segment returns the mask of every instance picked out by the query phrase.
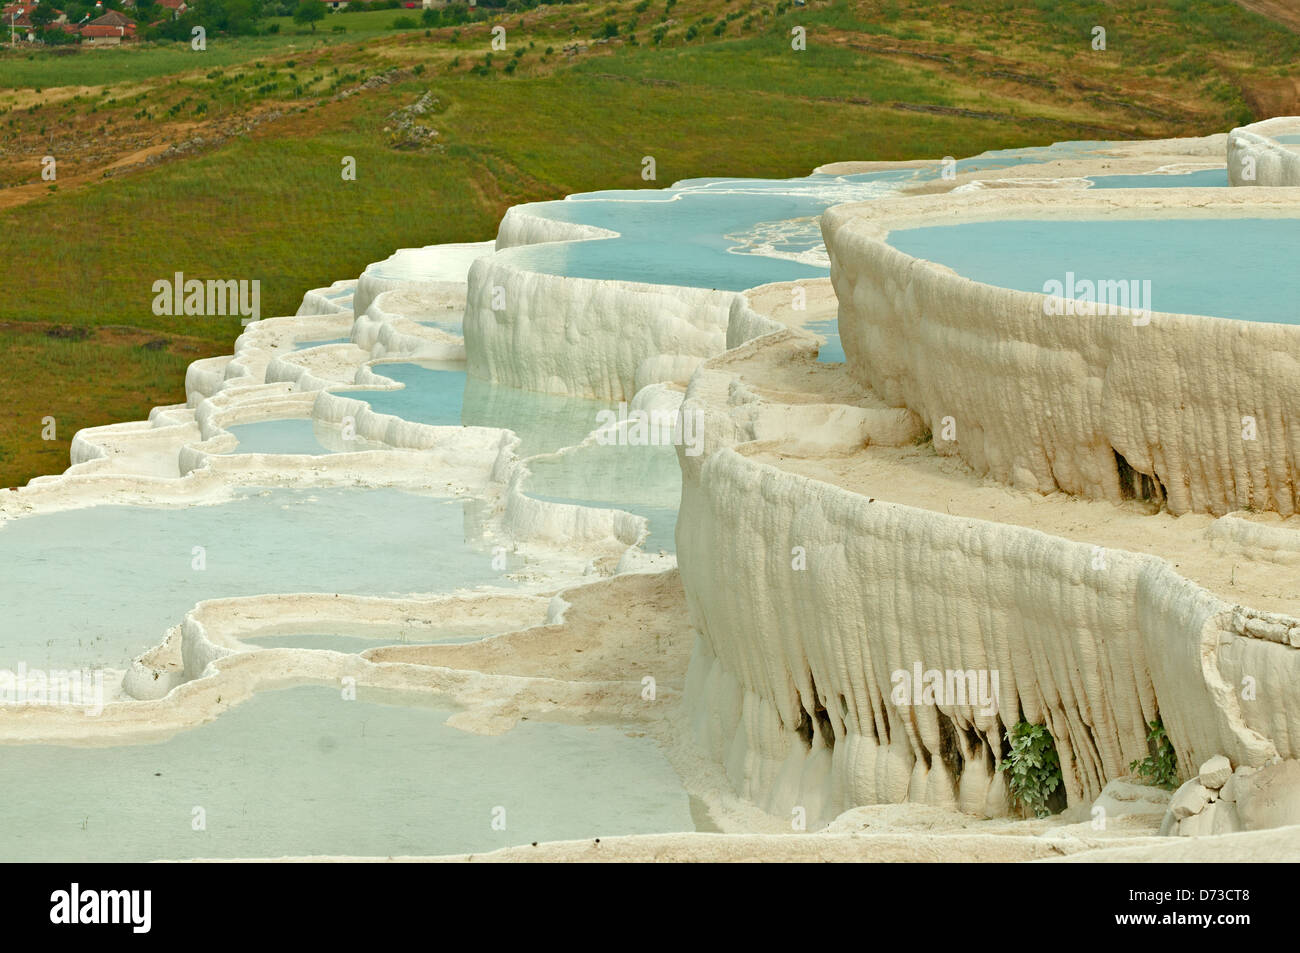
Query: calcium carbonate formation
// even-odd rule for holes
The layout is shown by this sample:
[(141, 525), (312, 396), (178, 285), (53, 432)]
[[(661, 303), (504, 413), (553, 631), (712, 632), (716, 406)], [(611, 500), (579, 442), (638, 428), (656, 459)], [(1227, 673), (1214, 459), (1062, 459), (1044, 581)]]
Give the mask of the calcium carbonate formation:
[[(1300, 327), (1195, 314), (1052, 313), (1041, 294), (984, 284), (891, 246), (891, 230), (964, 222), (1296, 217), (1298, 119), (1277, 119), (1209, 138), (1045, 149), (1034, 162), (948, 174), (942, 163), (871, 164), (918, 177), (889, 183), (888, 196), (831, 207), (820, 220), (824, 246), (791, 253), (802, 264), (826, 259), (825, 275), (734, 291), (540, 272), (502, 251), (559, 243), (612, 241), (617, 232), (512, 208), (494, 242), (405, 250), (358, 276), (307, 293), (297, 316), (253, 322), (228, 356), (196, 362), (186, 375), (187, 403), (155, 409), (147, 421), (79, 432), (67, 472), (0, 495), (4, 521), (108, 502), (214, 504), (247, 487), (407, 487), (467, 501), (466, 534), (534, 568), (496, 589), (398, 598), (288, 594), (203, 600), (122, 671), (122, 693), (91, 726), (56, 708), (8, 718), (13, 735), (30, 740), (129, 737), (163, 721), (182, 726), (286, 677), (351, 677), (389, 687), (437, 689), (482, 709), (484, 730), (506, 730), (509, 710), (633, 711), (614, 687), (597, 693), (345, 654), (259, 648), (245, 640), (332, 626), (382, 634), (456, 629), (475, 635), (563, 623), (568, 597), (548, 595), (599, 576), (678, 569), (695, 640), (681, 704), (690, 749), (748, 805), (819, 828), (863, 805), (907, 802), (989, 818), (1020, 814), (1001, 771), (1014, 725), (1046, 725), (1058, 749), (1067, 811), (1163, 816), (1163, 833), (1229, 833), (1299, 822), (1300, 598), (1286, 577), (1300, 558), (1296, 525)], [(506, 425), (432, 425), (373, 408), (366, 395), (404, 389), (384, 368), (402, 360), (464, 369), (469, 381), (622, 406), (538, 450)], [(642, 444), (675, 449), (682, 482), (673, 556), (646, 546), (664, 475), (629, 453)], [(332, 454), (236, 453), (232, 426), (306, 420)], [(1173, 798), (1129, 780), (1153, 722), (1163, 723), (1186, 781)], [(534, 490), (564, 468), (590, 468), (590, 495), (576, 501)], [(812, 184), (851, 195), (852, 162), (821, 168)], [(1224, 170), (1232, 188), (1183, 187), (1182, 176)], [(1099, 176), (1145, 176), (1149, 189), (1098, 189)], [(776, 254), (771, 240), (734, 249)], [(823, 359), (838, 339), (843, 362)]]

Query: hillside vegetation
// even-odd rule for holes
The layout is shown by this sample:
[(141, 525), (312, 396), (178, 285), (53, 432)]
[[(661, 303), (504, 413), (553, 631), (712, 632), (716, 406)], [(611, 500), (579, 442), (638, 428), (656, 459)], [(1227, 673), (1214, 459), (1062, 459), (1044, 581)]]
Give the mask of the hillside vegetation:
[[(641, 158), (655, 156), (660, 187), (682, 178), (711, 175), (796, 176), (834, 160), (952, 156), (1065, 140), (1212, 134), (1265, 115), (1300, 111), (1291, 65), (1300, 60), (1300, 38), (1284, 25), (1227, 0), (1126, 0), (1122, 3), (1006, 0), (782, 2), (638, 0), (547, 5), (507, 12), (481, 11), (478, 22), (426, 26), (418, 9), (329, 14), (314, 32), (284, 17), (262, 22), (260, 36), (210, 36), (202, 53), (179, 41), (70, 52), (24, 49), (0, 53), (0, 251), (9, 265), (0, 329), (6, 359), (0, 382), (0, 486), (65, 468), (71, 435), (81, 427), (140, 417), (156, 404), (182, 401), (183, 366), (194, 358), (228, 352), (240, 319), (155, 316), (152, 283), (173, 276), (260, 280), (263, 317), (293, 312), (304, 290), (357, 272), (397, 247), (490, 238), (509, 205), (587, 190), (642, 187)], [(40, 178), (45, 155), (58, 161), (55, 182)], [(40, 439), (46, 416), (57, 419), (57, 440)], [(339, 175), (345, 155), (356, 161), (355, 182)], [(806, 29), (807, 50), (792, 50), (792, 30)], [(1106, 50), (1093, 50), (1093, 27), (1106, 28)], [(505, 50), (490, 47), (495, 27), (504, 27)], [(425, 113), (408, 109), (427, 94)]]

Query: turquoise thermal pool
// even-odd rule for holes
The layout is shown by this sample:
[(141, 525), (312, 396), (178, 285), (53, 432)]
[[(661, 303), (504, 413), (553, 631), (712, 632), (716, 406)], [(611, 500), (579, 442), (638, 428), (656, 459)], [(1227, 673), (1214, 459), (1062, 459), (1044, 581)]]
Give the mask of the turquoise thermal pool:
[[(831, 205), (874, 198), (894, 192), (899, 186), (934, 178), (942, 173), (935, 167), (884, 171), (840, 176), (821, 174), (786, 180), (744, 179), (687, 179), (667, 189), (606, 191), (574, 195), (565, 200), (523, 206), (528, 213), (553, 220), (598, 227), (619, 233), (617, 238), (537, 244), (508, 249), (500, 257), (527, 270), (573, 277), (676, 285), (738, 291), (764, 283), (824, 277), (827, 270), (818, 217)], [(1098, 143), (1080, 142), (1041, 148), (992, 152), (953, 163), (956, 173), (993, 170), (1078, 156), (1098, 148)]]
[[(472, 852), (543, 841), (695, 829), (688, 794), (653, 742), (613, 727), (581, 727), (525, 720), (501, 736), (469, 734), (444, 723), (449, 713), (413, 697), (362, 691), (358, 700), (344, 701), (338, 688), (311, 685), (264, 692), (222, 713), (216, 720), (153, 743), (91, 747), (7, 746), (0, 761), (0, 783), (7, 793), (0, 811), (0, 856), (6, 861), (139, 861), (201, 857), (271, 857), (313, 854), (390, 856)], [(504, 818), (504, 829), (493, 829), (494, 817)]]
[(650, 535), (644, 545), (645, 550), (675, 552), (675, 530), (677, 510), (681, 495), (681, 471), (675, 447), (668, 445), (635, 446), (593, 443), (529, 461), (531, 476), (527, 484), (528, 496), (553, 502), (616, 508), (647, 518)]
[(412, 422), (441, 426), (449, 425), (458, 426), (462, 424), (462, 409), (467, 377), (464, 367), (428, 367), (412, 363), (376, 364), (373, 372), (405, 385), (397, 390), (360, 390), (338, 391), (342, 396), (367, 402), (374, 412), (397, 416)]
[(1208, 315), (1256, 322), (1300, 323), (1300, 273), (1292, 263), (1294, 249), (1300, 246), (1300, 219), (1170, 219), (1086, 221), (1042, 221), (1008, 220), (896, 230), (888, 235), (889, 244), (912, 256), (938, 262), (971, 279), (996, 286), (1041, 293), (1049, 280), (1065, 284), (1069, 272), (1078, 280), (1150, 281), (1151, 300), (1145, 304), (1152, 311)]
[[(229, 503), (178, 508), (106, 505), (30, 517), (0, 523), (0, 559), (9, 595), (0, 624), (0, 669), (14, 669), (20, 660), (30, 667), (125, 667), (133, 657), (153, 646), (201, 599), (286, 592), (331, 592), (374, 595), (443, 592), (465, 587), (512, 585), (505, 573), (493, 570), (491, 552), (466, 539), (467, 527), (478, 524), (480, 503), (414, 495), (388, 489), (254, 490)], [(195, 568), (195, 547), (202, 547), (202, 569)], [(513, 557), (507, 573), (519, 569), (519, 557)]]
[(818, 351), (818, 363), (844, 363), (846, 358), (839, 332), (838, 320), (827, 320), (807, 323), (805, 329), (823, 338), (824, 342)]
[(454, 317), (448, 317), (443, 319), (431, 320), (423, 320), (416, 322), (422, 326), (439, 329), (460, 336), (463, 332), (463, 312), (456, 312)]
[(444, 426), (477, 426), (511, 429), (520, 437), (519, 457), (525, 457), (578, 444), (599, 424), (597, 413), (614, 405), (605, 402), (523, 391), (468, 377), (462, 365), (426, 365), (415, 363), (376, 364), (374, 372), (404, 385), (397, 390), (336, 390), (341, 396), (366, 402), (375, 412), (393, 415), (416, 423)]
[(1167, 188), (1190, 187), (1229, 187), (1226, 169), (1208, 169), (1176, 174), (1141, 174), (1131, 175), (1121, 174), (1088, 176), (1093, 188)]
[(227, 430), (239, 440), (238, 445), (231, 453), (241, 454), (250, 453), (268, 453), (316, 455), (335, 452), (320, 442), (316, 435), (313, 423), (310, 419), (294, 418), (290, 419), (276, 419), (228, 426)]

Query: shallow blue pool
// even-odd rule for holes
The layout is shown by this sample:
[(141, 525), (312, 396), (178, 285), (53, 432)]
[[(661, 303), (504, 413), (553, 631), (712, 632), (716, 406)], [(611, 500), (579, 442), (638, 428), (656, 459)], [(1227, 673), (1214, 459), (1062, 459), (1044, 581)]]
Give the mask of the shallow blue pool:
[(404, 384), (403, 389), (383, 391), (359, 390), (337, 391), (342, 396), (367, 402), (375, 412), (395, 415), (409, 421), (438, 426), (480, 426), (511, 429), (522, 439), (518, 452), (521, 458), (579, 443), (599, 424), (597, 413), (614, 405), (607, 402), (581, 399), (523, 391), (468, 377), (462, 365), (440, 367), (411, 363), (377, 364), (375, 372)]
[(42, 668), (88, 666), (125, 667), (131, 658), (158, 643), (196, 602), (209, 598), (299, 591), (377, 594), (450, 591), (463, 586), (513, 585), (504, 573), (492, 569), (492, 553), (477, 540), (466, 541), (466, 527), (481, 523), (479, 501), (438, 499), (386, 489), (250, 490), (240, 499), (219, 505), (172, 508), (106, 505), (6, 521), (0, 528), (0, 573), (6, 581), (4, 613), (0, 614), (0, 669), (14, 670), (19, 663)]
[(1123, 174), (1091, 176), (1087, 178), (1093, 183), (1093, 188), (1168, 188), (1191, 187), (1229, 187), (1226, 168), (1224, 169), (1209, 169), (1177, 174)]
[(386, 856), (476, 852), (533, 842), (695, 829), (689, 795), (653, 740), (611, 726), (575, 726), (525, 719), (503, 735), (472, 734), (445, 724), (452, 711), (415, 697), (364, 690), (356, 700), (344, 700), (337, 686), (307, 685), (260, 693), (204, 724), (152, 743), (81, 748), (44, 745), (10, 746), (1, 749), (0, 857), (7, 861), (142, 861), (204, 857), (272, 857), (309, 854)]
[(1300, 133), (1295, 134), (1285, 134), (1274, 137), (1277, 142), (1285, 144), (1300, 144)]
[(439, 320), (424, 320), (416, 322), (422, 326), (439, 329), (458, 336), (463, 334), (463, 320), (460, 316), (455, 319)]
[(823, 321), (811, 322), (805, 325), (806, 329), (824, 338), (825, 342), (818, 351), (818, 363), (842, 363), (847, 361), (840, 336), (837, 318)]
[(891, 231), (888, 242), (905, 253), (944, 264), (966, 277), (997, 286), (1042, 293), (1048, 280), (1065, 284), (1069, 272), (1079, 281), (1151, 281), (1149, 310), (1218, 316), (1258, 322), (1300, 323), (1300, 271), (1294, 267), (1294, 250), (1300, 246), (1300, 219), (1184, 219), (1080, 221), (997, 221)]
[(463, 401), (467, 377), (464, 369), (432, 368), (412, 363), (377, 364), (373, 369), (378, 374), (405, 385), (399, 390), (363, 390), (339, 392), (342, 396), (367, 402), (374, 412), (397, 416), (412, 422), (441, 426), (462, 424)]
[(236, 454), (253, 453), (306, 454), (315, 455), (335, 452), (320, 443), (315, 434), (312, 421), (308, 419), (278, 419), (235, 425), (226, 428), (239, 440), (238, 446), (231, 452)]
[[(684, 180), (667, 189), (614, 190), (577, 194), (565, 200), (525, 206), (530, 213), (554, 220), (594, 226), (617, 232), (618, 238), (540, 244), (513, 248), (501, 253), (506, 259), (528, 270), (584, 278), (631, 281), (737, 291), (765, 283), (825, 276), (827, 269), (818, 218), (829, 206), (891, 194), (902, 185), (939, 177), (941, 168), (883, 170), (851, 175), (818, 174), (787, 180), (733, 178)], [(954, 162), (957, 173), (1001, 169), (1088, 154), (1104, 144), (1074, 141), (1041, 148), (995, 151)]]

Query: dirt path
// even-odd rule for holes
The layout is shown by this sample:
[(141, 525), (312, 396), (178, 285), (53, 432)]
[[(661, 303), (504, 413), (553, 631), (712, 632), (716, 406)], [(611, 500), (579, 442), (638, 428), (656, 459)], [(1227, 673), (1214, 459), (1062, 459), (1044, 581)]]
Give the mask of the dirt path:
[[(105, 172), (142, 163), (148, 160), (151, 156), (161, 154), (169, 148), (170, 143), (161, 143), (132, 152), (109, 163), (78, 174), (62, 176), (57, 183), (61, 189), (73, 188), (102, 179)], [(43, 181), (0, 190), (0, 210), (19, 206), (51, 194), (48, 183)]]
[(1300, 32), (1300, 0), (1237, 0), (1238, 4), (1244, 8), (1267, 17), (1286, 26), (1296, 32)]

